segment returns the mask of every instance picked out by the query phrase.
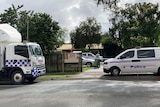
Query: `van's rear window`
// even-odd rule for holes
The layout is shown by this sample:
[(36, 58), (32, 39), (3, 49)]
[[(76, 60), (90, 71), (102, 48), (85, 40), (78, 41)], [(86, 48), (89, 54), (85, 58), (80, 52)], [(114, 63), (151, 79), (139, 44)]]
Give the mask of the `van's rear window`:
[(137, 53), (138, 58), (150, 58), (155, 57), (155, 53), (153, 49), (149, 50), (138, 50)]

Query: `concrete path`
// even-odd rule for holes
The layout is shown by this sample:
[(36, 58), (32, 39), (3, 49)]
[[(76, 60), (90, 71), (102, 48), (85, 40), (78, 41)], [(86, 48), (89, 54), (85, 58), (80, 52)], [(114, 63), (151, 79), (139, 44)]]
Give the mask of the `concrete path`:
[(106, 74), (103, 72), (103, 67), (101, 64), (100, 68), (94, 68), (81, 73), (73, 76), (72, 78), (75, 79), (98, 79), (102, 77), (102, 76)]

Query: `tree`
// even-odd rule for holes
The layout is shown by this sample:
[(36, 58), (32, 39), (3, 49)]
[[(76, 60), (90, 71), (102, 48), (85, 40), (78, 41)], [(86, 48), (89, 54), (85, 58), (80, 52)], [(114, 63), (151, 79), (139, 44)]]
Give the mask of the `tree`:
[(29, 40), (33, 42), (38, 42), (42, 47), (42, 48), (46, 54), (49, 53), (53, 52), (57, 46), (57, 44), (58, 46), (60, 42), (61, 43), (59, 38), (61, 38), (59, 34), (60, 26), (58, 26), (58, 22), (52, 20), (51, 16), (45, 13), (37, 13), (33, 15), (30, 19), (29, 28), (30, 28), (29, 31), (30, 31), (29, 36)]
[(155, 34), (156, 39), (155, 40), (156, 46), (160, 46), (160, 25), (159, 23), (156, 31)]
[(4, 13), (0, 14), (0, 22), (3, 23), (7, 23), (14, 27), (19, 28), (17, 26), (19, 23), (19, 10), (24, 6), (22, 5), (21, 5), (17, 7), (15, 7), (12, 3), (12, 7), (11, 7), (6, 10), (4, 10)]
[(110, 33), (105, 33), (102, 37), (102, 41), (101, 41), (104, 48), (103, 51), (103, 57), (109, 58), (113, 58), (114, 57), (122, 51), (123, 49), (118, 45), (116, 39), (115, 41), (115, 37), (114, 39), (111, 35), (108, 34)]
[(32, 42), (36, 42), (40, 44), (44, 53), (47, 54), (48, 54), (54, 51), (56, 47), (57, 47), (62, 44), (64, 40), (63, 41), (64, 32), (66, 32), (62, 30), (58, 24), (58, 22), (54, 21), (51, 16), (45, 13), (34, 13), (34, 11), (23, 11), (19, 10), (23, 7), (23, 5), (16, 7), (13, 4), (12, 7), (11, 7), (4, 11), (4, 13), (0, 14), (0, 23), (8, 23), (14, 27), (16, 27), (19, 32), (21, 33), (23, 41), (27, 39)]
[(94, 0), (97, 1), (98, 6), (99, 5), (103, 4), (101, 5), (104, 5), (105, 8), (109, 8), (107, 7), (112, 8), (113, 8), (117, 7), (117, 3), (121, 0)]
[(88, 43), (89, 45), (88, 44), (90, 50), (91, 45), (94, 43), (95, 43), (99, 44), (101, 39), (101, 27), (99, 23), (96, 22), (98, 21), (94, 18), (89, 17), (89, 18), (86, 19), (86, 21), (81, 22), (79, 26), (74, 30), (70, 33), (71, 39), (72, 44), (74, 44), (74, 47), (77, 48), (85, 48), (85, 47)]
[(115, 17), (114, 17), (111, 19), (113, 27), (110, 29), (110, 33), (114, 38), (118, 40), (118, 41), (122, 46), (126, 48), (135, 47), (136, 45), (147, 46), (151, 46), (155, 45), (154, 41), (158, 38), (156, 36), (155, 38), (155, 33), (159, 24), (160, 13), (158, 10), (158, 4), (145, 3), (141, 4), (142, 3), (137, 3), (133, 5), (130, 4), (126, 4), (126, 6), (123, 10), (123, 8), (118, 8), (115, 12), (114, 10)]

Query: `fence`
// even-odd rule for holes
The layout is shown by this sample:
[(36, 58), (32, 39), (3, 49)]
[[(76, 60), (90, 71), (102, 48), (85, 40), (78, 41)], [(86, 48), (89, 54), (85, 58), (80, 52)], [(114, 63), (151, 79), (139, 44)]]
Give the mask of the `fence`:
[(81, 53), (70, 52), (58, 51), (60, 52), (55, 52), (49, 55), (47, 55), (45, 56), (46, 60), (46, 64), (47, 72), (82, 72), (82, 64)]

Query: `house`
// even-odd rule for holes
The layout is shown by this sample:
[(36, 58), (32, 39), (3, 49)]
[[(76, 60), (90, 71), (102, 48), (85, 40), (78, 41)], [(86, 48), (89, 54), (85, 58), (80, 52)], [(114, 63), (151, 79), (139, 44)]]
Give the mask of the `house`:
[[(68, 43), (64, 44), (58, 48), (57, 47), (57, 51), (66, 51), (69, 50), (67, 51), (71, 50), (75, 50), (75, 49), (71, 43)], [(92, 50), (103, 50), (103, 45), (101, 44), (92, 44), (90, 48)], [(87, 44), (86, 47), (86, 49), (89, 49), (89, 44)]]
[[(92, 44), (90, 47), (90, 49), (95, 50), (103, 50), (103, 46), (100, 42), (100, 44)], [(89, 44), (87, 44), (86, 47), (86, 49), (89, 49)]]
[(74, 50), (74, 48), (72, 44), (71, 43), (68, 43), (64, 44), (58, 48), (57, 47), (57, 51), (69, 51)]

